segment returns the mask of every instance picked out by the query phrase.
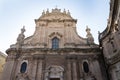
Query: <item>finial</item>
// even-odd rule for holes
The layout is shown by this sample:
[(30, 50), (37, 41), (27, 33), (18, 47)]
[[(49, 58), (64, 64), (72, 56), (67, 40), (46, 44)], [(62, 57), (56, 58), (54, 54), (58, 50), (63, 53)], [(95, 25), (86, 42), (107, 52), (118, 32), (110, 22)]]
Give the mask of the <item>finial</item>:
[(63, 13), (66, 14), (66, 10), (64, 9)]
[(45, 13), (45, 11), (43, 9), (42, 15), (46, 14)]
[(57, 7), (54, 9), (52, 9), (52, 13), (60, 13), (61, 11), (62, 10), (57, 8)]
[(69, 9), (67, 13), (69, 16), (70, 14)]
[(47, 8), (46, 14), (50, 13), (49, 12), (49, 9)]

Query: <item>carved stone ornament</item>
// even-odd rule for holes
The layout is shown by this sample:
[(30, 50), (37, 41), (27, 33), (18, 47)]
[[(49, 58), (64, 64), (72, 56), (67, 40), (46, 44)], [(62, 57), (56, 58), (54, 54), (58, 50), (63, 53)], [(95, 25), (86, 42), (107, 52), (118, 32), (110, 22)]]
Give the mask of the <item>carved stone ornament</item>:
[(17, 49), (21, 47), (23, 43), (25, 37), (24, 33), (25, 31), (25, 27), (23, 26), (22, 30), (21, 28), (21, 32), (18, 36), (17, 41), (16, 45), (17, 43)]
[(16, 80), (31, 80), (27, 74), (28, 73), (20, 73), (16, 76)]
[(91, 73), (88, 74), (88, 76), (87, 74), (83, 80), (97, 80), (95, 76)]
[(53, 66), (49, 66), (47, 70), (46, 68), (45, 75), (45, 80), (49, 80), (49, 78), (60, 78), (60, 80), (63, 80), (63, 74), (64, 70), (61, 66), (57, 66), (53, 65), (55, 66), (51, 65)]

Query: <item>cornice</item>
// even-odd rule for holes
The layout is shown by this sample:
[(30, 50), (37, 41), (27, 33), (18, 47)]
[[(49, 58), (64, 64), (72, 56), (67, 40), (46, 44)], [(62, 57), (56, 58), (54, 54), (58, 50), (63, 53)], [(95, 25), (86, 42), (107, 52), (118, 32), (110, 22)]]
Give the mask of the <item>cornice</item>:
[(45, 48), (22, 48), (17, 50), (16, 48), (9, 48), (6, 52), (7, 54), (14, 53), (22, 53), (20, 54), (25, 53), (32, 53), (39, 52), (46, 53), (46, 54), (50, 52), (53, 53), (68, 53), (72, 52), (81, 53), (87, 53), (85, 54), (93, 52), (94, 53), (100, 52), (100, 50), (97, 46), (97, 48), (61, 48), (57, 49)]
[(35, 22), (41, 21), (48, 22), (73, 22), (77, 23), (77, 19), (66, 19), (62, 20), (58, 19), (35, 19)]

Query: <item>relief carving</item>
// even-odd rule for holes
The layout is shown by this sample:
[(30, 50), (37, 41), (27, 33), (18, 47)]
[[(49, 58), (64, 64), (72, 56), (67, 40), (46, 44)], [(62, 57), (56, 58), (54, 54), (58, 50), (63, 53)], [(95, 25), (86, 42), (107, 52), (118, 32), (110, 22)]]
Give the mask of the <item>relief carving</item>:
[(50, 34), (49, 37), (58, 36), (59, 38), (62, 37), (62, 36), (63, 35), (58, 32), (54, 32)]
[(16, 80), (31, 80), (27, 74), (28, 73), (20, 73), (16, 76)]
[(87, 74), (83, 80), (97, 80), (95, 76), (91, 73), (88, 74), (88, 76)]
[(57, 66), (54, 65), (50, 66), (49, 65), (48, 69), (45, 70), (45, 80), (49, 80), (49, 78), (60, 78), (60, 80), (63, 80), (63, 74), (64, 70), (61, 66)]

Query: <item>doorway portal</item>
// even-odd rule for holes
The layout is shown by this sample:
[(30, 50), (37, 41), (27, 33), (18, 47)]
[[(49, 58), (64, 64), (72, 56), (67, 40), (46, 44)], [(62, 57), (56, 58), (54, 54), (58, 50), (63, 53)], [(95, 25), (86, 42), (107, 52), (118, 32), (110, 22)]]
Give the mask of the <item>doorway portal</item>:
[(64, 69), (60, 66), (52, 65), (53, 66), (48, 66), (47, 70), (46, 68), (45, 76), (45, 80), (63, 80), (63, 73)]
[(60, 80), (60, 78), (50, 78), (50, 80)]

